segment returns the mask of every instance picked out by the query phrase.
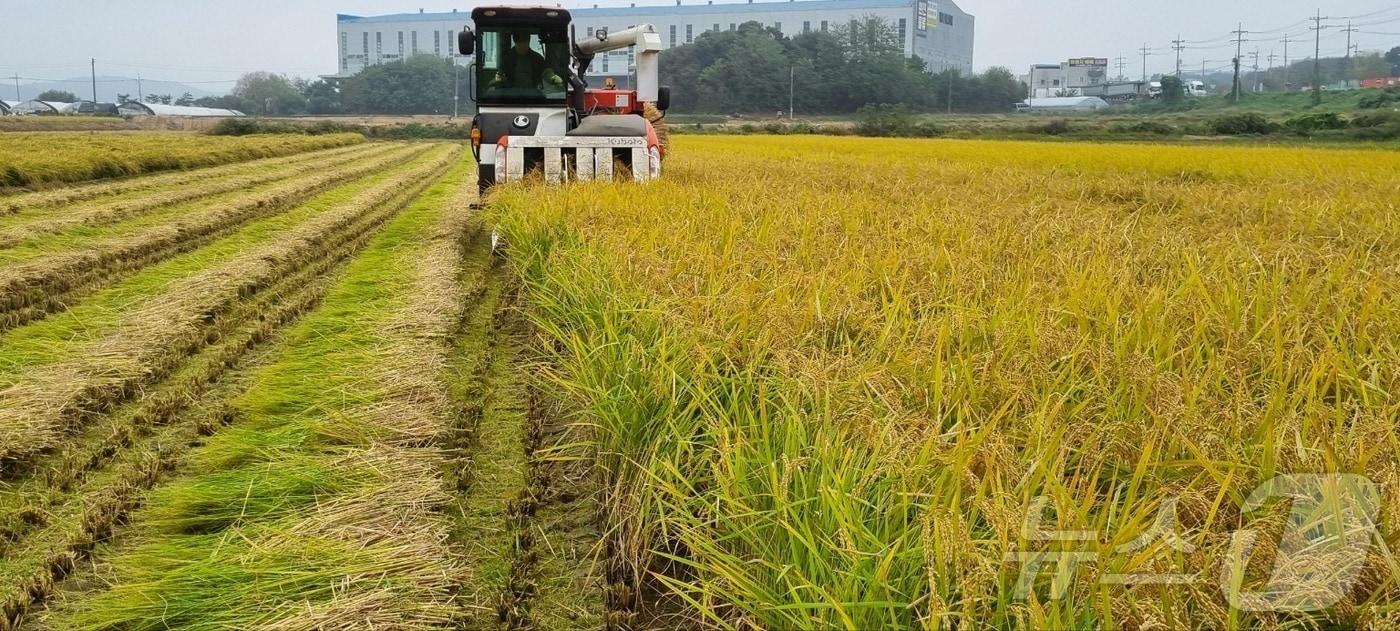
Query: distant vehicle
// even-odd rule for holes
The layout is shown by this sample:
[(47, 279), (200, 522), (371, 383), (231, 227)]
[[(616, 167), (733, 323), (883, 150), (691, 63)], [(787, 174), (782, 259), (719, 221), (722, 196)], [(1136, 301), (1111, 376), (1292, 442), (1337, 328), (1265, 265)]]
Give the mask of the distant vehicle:
[(1148, 86), (1147, 94), (1149, 98), (1158, 98), (1163, 94), (1161, 81), (1151, 81)]
[(1211, 93), (1203, 81), (1193, 80), (1186, 83), (1184, 87), (1187, 95), (1193, 97), (1201, 97), (1209, 95)]

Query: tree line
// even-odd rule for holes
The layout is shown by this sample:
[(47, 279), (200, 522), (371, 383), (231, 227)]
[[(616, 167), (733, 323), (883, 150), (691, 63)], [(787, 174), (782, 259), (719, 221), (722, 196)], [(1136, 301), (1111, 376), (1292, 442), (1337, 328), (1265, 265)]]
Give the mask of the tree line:
[(906, 57), (897, 31), (881, 18), (870, 16), (853, 24), (790, 36), (756, 22), (747, 22), (730, 31), (706, 31), (692, 43), (663, 51), (660, 60), (663, 85), (682, 86), (673, 90), (673, 111), (695, 113), (748, 113), (787, 110), (790, 97), (796, 113), (850, 113), (872, 103), (901, 104), (914, 111), (987, 112), (1008, 111), (1026, 95), (1024, 86), (1007, 68), (993, 68), (981, 74), (965, 75), (957, 68), (932, 68), (919, 57)]

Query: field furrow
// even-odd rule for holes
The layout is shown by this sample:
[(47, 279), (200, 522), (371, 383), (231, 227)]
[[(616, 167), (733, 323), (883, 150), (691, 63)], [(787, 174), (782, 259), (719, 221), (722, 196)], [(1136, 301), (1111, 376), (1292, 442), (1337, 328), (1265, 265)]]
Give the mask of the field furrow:
[(246, 390), (231, 400), (226, 413), (231, 422), (194, 452), (178, 478), (157, 488), (108, 550), (100, 551), (89, 581), (96, 589), (74, 593), (44, 622), (56, 628), (316, 628), (444, 626), (459, 616), (452, 604), (462, 570), (449, 551), (447, 519), (440, 512), (449, 497), (440, 476), (448, 461), (436, 446), (449, 429), (451, 405), (444, 377), (450, 350), (450, 334), (472, 289), (461, 284), (458, 265), (471, 219), (465, 208), (475, 189), (466, 183), (473, 164), (455, 155), (458, 165), (441, 178), (425, 177), (431, 187), (379, 233), (336, 281), (319, 307), (287, 331), (273, 359), (250, 376)]
[(162, 294), (142, 300), (125, 311), (121, 326), (114, 334), (74, 346), (68, 358), (25, 365), (0, 393), (0, 459), (24, 458), (51, 448), (73, 428), (104, 411), (145, 384), (169, 374), (187, 353), (201, 345), (221, 317), (237, 312), (240, 303), (300, 268), (308, 260), (319, 259), (346, 236), (346, 228), (362, 230), (388, 218), (455, 158), (457, 153), (438, 148), (426, 159), (417, 162), (340, 207), (313, 217), (269, 243), (246, 250), (224, 263), (171, 283)]
[(299, 177), (215, 204), (203, 202), (204, 209), (182, 215), (177, 207), (76, 235), (71, 239), (57, 239), (53, 234), (29, 246), (0, 251), (0, 332), (66, 308), (86, 293), (123, 275), (182, 252), (195, 249), (234, 230), (252, 220), (280, 213), (328, 188), (389, 167), (423, 151), (422, 147), (399, 147), (328, 171)]
[(154, 209), (235, 192), (246, 192), (267, 184), (288, 179), (300, 174), (321, 172), (382, 150), (379, 146), (361, 144), (287, 157), (243, 163), (227, 169), (212, 169), (197, 181), (131, 195), (124, 195), (56, 208), (51, 206), (22, 208), (9, 215), (0, 216), (0, 248), (11, 247), (28, 240), (80, 226), (98, 226), (116, 222)]

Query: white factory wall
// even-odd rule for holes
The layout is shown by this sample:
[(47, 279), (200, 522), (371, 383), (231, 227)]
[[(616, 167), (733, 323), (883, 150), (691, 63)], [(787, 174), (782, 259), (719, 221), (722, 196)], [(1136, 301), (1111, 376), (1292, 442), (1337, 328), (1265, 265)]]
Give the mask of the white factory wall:
[[(642, 23), (651, 23), (658, 29), (664, 49), (686, 44), (710, 29), (730, 30), (745, 22), (756, 21), (792, 37), (806, 30), (820, 31), (824, 21), (829, 29), (871, 16), (882, 18), (892, 29), (903, 32), (905, 53), (923, 58), (932, 71), (955, 67), (965, 73), (972, 72), (975, 19), (947, 0), (928, 2), (929, 26), (921, 30), (916, 23), (920, 11), (919, 0), (811, 0), (799, 2), (781, 2), (570, 9), (580, 39), (599, 27), (615, 30)], [(471, 22), (469, 11), (446, 13), (421, 13), (369, 17), (337, 16), (339, 76), (350, 76), (371, 65), (397, 61), (416, 54), (430, 54), (444, 58), (456, 58), (461, 65), (468, 61), (455, 55), (456, 33)], [(589, 75), (616, 75), (628, 71), (632, 57), (628, 51), (617, 51), (597, 57), (590, 69)]]

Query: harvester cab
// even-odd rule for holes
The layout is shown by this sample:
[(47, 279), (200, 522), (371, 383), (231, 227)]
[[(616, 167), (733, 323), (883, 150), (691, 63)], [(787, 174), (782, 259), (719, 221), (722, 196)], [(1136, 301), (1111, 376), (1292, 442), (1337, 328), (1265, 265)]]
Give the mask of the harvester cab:
[[(483, 191), (495, 183), (519, 180), (532, 171), (541, 171), (545, 180), (552, 183), (607, 179), (624, 172), (638, 182), (659, 177), (666, 148), (664, 126), (659, 123), (669, 105), (669, 88), (658, 86), (660, 37), (649, 23), (613, 33), (600, 29), (582, 41), (576, 38), (567, 9), (544, 7), (480, 7), (472, 10), (473, 27), (459, 33), (459, 53), (473, 57), (471, 93), (478, 106), (471, 130), (472, 149), (479, 166), (478, 183)], [(635, 46), (636, 89), (589, 89), (583, 78), (596, 54)]]

